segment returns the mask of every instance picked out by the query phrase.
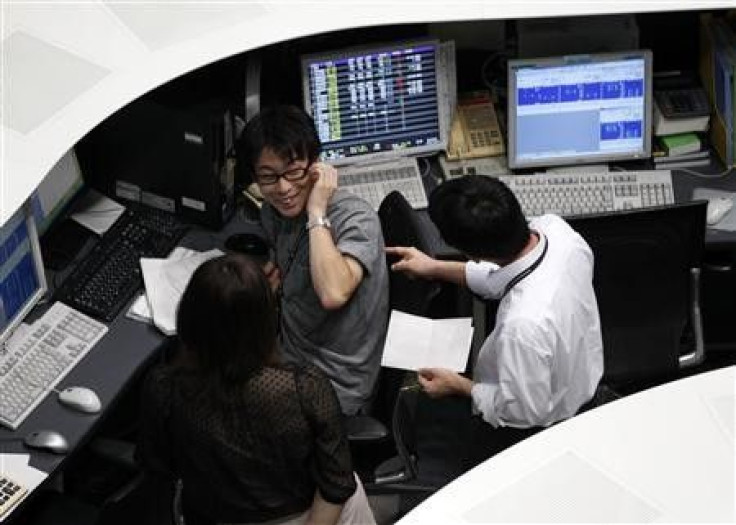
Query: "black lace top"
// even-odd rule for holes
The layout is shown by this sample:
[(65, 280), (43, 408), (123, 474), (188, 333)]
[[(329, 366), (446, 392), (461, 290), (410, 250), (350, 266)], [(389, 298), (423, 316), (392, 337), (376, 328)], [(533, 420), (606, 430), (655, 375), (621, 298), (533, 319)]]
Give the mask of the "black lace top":
[(311, 505), (317, 488), (326, 501), (339, 504), (347, 500), (356, 490), (348, 442), (346, 438), (339, 404), (331, 384), (317, 369), (307, 366), (266, 367), (227, 400), (221, 400), (202, 378), (190, 371), (170, 366), (160, 366), (151, 372), (144, 387), (143, 426), (138, 451), (138, 459), (148, 468), (183, 480), (185, 512), (209, 520), (239, 522), (268, 520), (307, 510)]

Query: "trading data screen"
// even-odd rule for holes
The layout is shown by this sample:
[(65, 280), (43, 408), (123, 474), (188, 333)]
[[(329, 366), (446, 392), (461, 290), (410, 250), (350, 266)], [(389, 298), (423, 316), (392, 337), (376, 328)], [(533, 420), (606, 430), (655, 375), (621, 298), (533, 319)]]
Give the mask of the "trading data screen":
[(538, 166), (641, 158), (650, 154), (651, 84), (651, 65), (649, 52), (643, 51), (632, 55), (600, 56), (542, 60), (538, 65), (527, 60), (509, 62), (509, 133), (510, 166), (515, 167)]
[(313, 116), (323, 147), (323, 158), (329, 161), (358, 160), (354, 157), (380, 155), (392, 152), (407, 154), (435, 151), (442, 147), (441, 136), (438, 77), (438, 43), (431, 41), (398, 46), (308, 56), (302, 58), (305, 107)]
[(45, 285), (39, 275), (39, 261), (32, 245), (32, 240), (36, 230), (30, 231), (32, 226), (27, 219), (23, 208), (6, 222), (0, 230), (0, 343), (4, 340), (12, 329), (20, 322), (29, 309), (37, 301), (39, 293), (43, 292)]

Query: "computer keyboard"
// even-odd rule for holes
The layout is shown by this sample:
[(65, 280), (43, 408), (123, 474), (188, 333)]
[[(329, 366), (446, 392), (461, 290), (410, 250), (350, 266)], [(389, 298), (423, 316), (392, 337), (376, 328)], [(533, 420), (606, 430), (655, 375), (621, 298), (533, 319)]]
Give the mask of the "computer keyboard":
[(567, 217), (671, 204), (675, 203), (671, 172), (666, 170), (640, 171), (562, 174), (558, 173), (544, 173), (529, 175), (512, 175), (498, 177), (506, 183), (518, 199), (526, 216), (533, 217), (549, 213)]
[(412, 207), (416, 209), (426, 208), (428, 204), (427, 197), (416, 160), (412, 158), (406, 158), (392, 162), (373, 165), (356, 165), (339, 168), (339, 186), (367, 201), (374, 209), (378, 209), (384, 197), (393, 190), (397, 190), (402, 193)]
[(32, 411), (105, 334), (108, 330), (107, 326), (77, 311), (62, 303), (56, 302), (30, 327), (29, 332), (19, 340), (12, 342), (0, 351), (0, 424), (15, 430)]
[(64, 281), (53, 297), (95, 318), (108, 322), (112, 321), (143, 284), (139, 260), (143, 257), (166, 257), (188, 229), (174, 215), (158, 210), (142, 206), (136, 206), (126, 210), (85, 258)]
[(27, 488), (9, 477), (5, 474), (0, 473), (0, 518), (22, 498), (27, 493)]

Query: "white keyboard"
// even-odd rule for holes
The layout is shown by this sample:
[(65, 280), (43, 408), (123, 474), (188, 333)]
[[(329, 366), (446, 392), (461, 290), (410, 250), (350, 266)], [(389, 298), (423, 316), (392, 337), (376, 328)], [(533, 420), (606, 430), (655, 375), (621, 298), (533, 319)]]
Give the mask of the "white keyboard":
[(339, 168), (338, 186), (364, 199), (377, 211), (384, 197), (393, 190), (400, 191), (414, 209), (426, 208), (428, 204), (427, 197), (416, 160), (412, 158), (405, 158), (394, 162), (371, 165), (354, 165)]
[(0, 348), (0, 424), (15, 430), (32, 411), (105, 334), (108, 330), (107, 326), (59, 302), (55, 302), (30, 328), (29, 332), (19, 340), (14, 340), (4, 348)]
[(24, 496), (27, 491), (27, 488), (14, 481), (4, 474), (0, 473), (0, 519), (9, 510)]
[(529, 175), (518, 175), (502, 176), (498, 178), (508, 185), (519, 201), (526, 216), (530, 218), (548, 213), (564, 216), (572, 216), (632, 209), (670, 204), (674, 204), (674, 196), (671, 172), (666, 170), (640, 171), (562, 174), (558, 173), (544, 173)]

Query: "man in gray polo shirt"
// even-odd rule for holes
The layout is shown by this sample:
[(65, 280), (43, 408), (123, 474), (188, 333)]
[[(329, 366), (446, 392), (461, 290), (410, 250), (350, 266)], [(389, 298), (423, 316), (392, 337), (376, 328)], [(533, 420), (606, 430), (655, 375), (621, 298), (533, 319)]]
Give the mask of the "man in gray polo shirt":
[(262, 225), (274, 249), (273, 260), (264, 268), (280, 299), (280, 344), (284, 358), (289, 361), (309, 360), (331, 379), (345, 414), (356, 414), (370, 397), (378, 374), (388, 319), (388, 280), (381, 227), (377, 214), (365, 201), (337, 187), (337, 172), (333, 167), (318, 161), (320, 142), (311, 118), (300, 109), (292, 106), (277, 106), (263, 110), (248, 123), (243, 135), (243, 161), (263, 194), (265, 202), (261, 212)]

